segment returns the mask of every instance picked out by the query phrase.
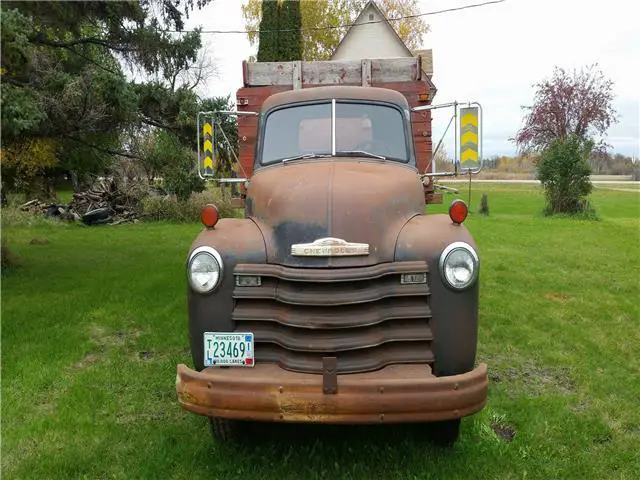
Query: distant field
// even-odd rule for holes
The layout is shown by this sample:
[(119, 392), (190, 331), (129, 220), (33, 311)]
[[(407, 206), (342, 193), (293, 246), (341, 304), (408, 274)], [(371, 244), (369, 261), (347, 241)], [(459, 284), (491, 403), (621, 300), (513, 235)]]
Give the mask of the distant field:
[[(255, 429), (252, 438), (239, 445), (213, 444), (205, 419), (182, 411), (175, 402), (175, 364), (190, 361), (187, 336), (184, 263), (186, 251), (199, 225), (141, 224), (86, 228), (38, 222), (32, 225), (2, 229), (23, 266), (2, 276), (2, 477), (8, 479), (52, 478), (293, 479), (442, 479), (589, 478), (637, 479), (640, 463), (640, 194), (597, 189), (592, 198), (601, 220), (582, 221), (542, 217), (543, 198), (537, 185), (473, 185), (470, 219), (466, 222), (479, 244), (481, 259), (481, 314), (479, 360), (489, 363), (491, 397), (482, 413), (464, 420), (460, 440), (451, 450), (437, 449), (424, 442), (413, 427), (296, 427)], [(484, 218), (475, 213), (481, 195), (487, 192), (491, 214)], [(429, 207), (429, 213), (445, 212), (453, 196), (447, 195), (444, 204)], [(460, 187), (462, 199), (467, 199), (466, 188)]]

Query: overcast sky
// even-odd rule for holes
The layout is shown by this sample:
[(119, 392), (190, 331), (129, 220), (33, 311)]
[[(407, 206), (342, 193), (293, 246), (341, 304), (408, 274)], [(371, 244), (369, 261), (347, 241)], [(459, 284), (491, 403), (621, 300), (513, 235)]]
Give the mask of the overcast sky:
[[(514, 145), (509, 141), (521, 125), (522, 118), (521, 105), (531, 104), (534, 91), (533, 84), (551, 75), (555, 65), (570, 69), (597, 62), (607, 77), (614, 81), (615, 105), (620, 121), (609, 130), (608, 141), (616, 152), (640, 157), (640, 30), (638, 26), (639, 10), (634, 0), (507, 0), (503, 3), (425, 17), (432, 29), (422, 39), (423, 48), (433, 48), (434, 64), (434, 82), (439, 90), (434, 103), (454, 101), (477, 101), (482, 104), (484, 115), (484, 157), (515, 153)], [(242, 86), (241, 61), (255, 52), (244, 34), (204, 34), (204, 39), (218, 67), (218, 76), (207, 83), (206, 94), (212, 96), (229, 95), (234, 99), (236, 90)], [(186, 28), (201, 25), (204, 30), (245, 30), (239, 0), (214, 0), (211, 4), (191, 17)], [(420, 13), (478, 3), (484, 0), (419, 0)], [(434, 113), (434, 145), (438, 141), (451, 116), (444, 109)], [(449, 133), (444, 144), (447, 151), (453, 153), (453, 136)]]

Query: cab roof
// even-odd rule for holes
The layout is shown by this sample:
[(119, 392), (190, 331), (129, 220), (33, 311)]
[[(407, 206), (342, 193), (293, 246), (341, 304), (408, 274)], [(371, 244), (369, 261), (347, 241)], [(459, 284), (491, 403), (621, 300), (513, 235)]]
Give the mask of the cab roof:
[(400, 93), (394, 90), (376, 87), (348, 86), (340, 85), (342, 86), (327, 86), (290, 90), (274, 94), (266, 99), (262, 106), (262, 111), (265, 112), (273, 108), (292, 103), (337, 99), (348, 100), (365, 100), (391, 103), (405, 109), (409, 108), (406, 98)]

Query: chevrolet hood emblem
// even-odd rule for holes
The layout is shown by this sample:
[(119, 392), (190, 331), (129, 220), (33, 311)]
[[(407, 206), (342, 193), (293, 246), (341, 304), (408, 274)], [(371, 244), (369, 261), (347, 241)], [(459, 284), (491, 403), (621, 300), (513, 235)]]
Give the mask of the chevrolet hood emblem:
[(363, 243), (351, 243), (339, 238), (329, 237), (318, 239), (311, 243), (293, 244), (291, 247), (291, 256), (315, 256), (324, 257), (369, 255), (369, 244)]

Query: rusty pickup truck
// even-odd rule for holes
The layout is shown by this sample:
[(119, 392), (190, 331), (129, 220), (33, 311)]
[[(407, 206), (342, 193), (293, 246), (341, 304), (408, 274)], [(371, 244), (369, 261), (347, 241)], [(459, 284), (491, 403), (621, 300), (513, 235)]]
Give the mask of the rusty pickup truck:
[[(251, 158), (240, 158), (250, 174), (243, 185), (244, 218), (221, 218), (215, 205), (207, 205), (202, 212), (203, 229), (196, 237), (186, 256), (189, 334), (194, 366), (178, 365), (176, 383), (178, 401), (186, 410), (209, 417), (214, 437), (227, 440), (244, 421), (352, 424), (431, 422), (437, 441), (450, 444), (458, 438), (461, 419), (482, 409), (487, 399), (487, 366), (476, 362), (480, 262), (476, 243), (463, 223), (468, 213), (464, 201), (454, 199), (447, 214), (425, 214), (425, 205), (434, 195), (420, 175), (427, 166), (424, 152), (417, 153), (414, 113), (406, 95), (393, 88), (364, 84), (327, 85), (317, 81), (312, 85), (263, 92), (257, 115), (240, 119), (239, 141), (251, 143)], [(247, 86), (239, 92), (239, 107), (248, 90)], [(384, 63), (373, 71), (384, 76)]]

